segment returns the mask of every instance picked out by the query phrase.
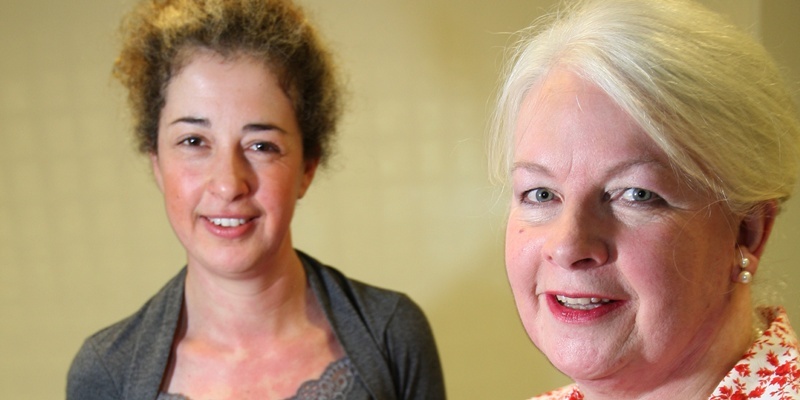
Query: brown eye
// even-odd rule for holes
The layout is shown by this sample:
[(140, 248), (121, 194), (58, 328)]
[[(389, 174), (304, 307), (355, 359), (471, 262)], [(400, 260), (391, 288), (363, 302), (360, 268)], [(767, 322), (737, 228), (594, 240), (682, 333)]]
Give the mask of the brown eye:
[(179, 143), (189, 146), (200, 146), (204, 143), (201, 141), (203, 140), (198, 137), (193, 136), (184, 139)]
[(251, 149), (260, 152), (274, 152), (279, 153), (280, 149), (274, 143), (268, 142), (258, 142), (251, 145)]

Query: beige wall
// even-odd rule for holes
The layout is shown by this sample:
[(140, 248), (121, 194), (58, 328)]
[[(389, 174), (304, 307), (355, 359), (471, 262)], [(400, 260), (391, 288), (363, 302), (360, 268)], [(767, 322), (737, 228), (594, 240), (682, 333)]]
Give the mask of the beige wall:
[[(504, 202), (488, 182), (484, 154), (484, 133), (507, 32), (519, 29), (540, 14), (552, 0), (303, 0), (336, 52), (351, 91), (337, 156), (328, 171), (321, 174), (300, 207), (293, 227), (297, 246), (359, 279), (407, 292), (421, 304), (432, 322), (444, 363), (449, 393), (453, 399), (519, 399), (566, 382), (530, 345), (519, 324), (504, 274), (502, 255)], [(146, 160), (133, 153), (121, 91), (108, 77), (115, 52), (114, 28), (131, 0), (4, 0), (0, 8), (0, 261), (0, 386), (4, 398), (41, 399), (62, 397), (67, 367), (84, 336), (134, 311), (182, 265), (184, 256), (166, 221)], [(752, 27), (797, 75), (800, 65), (795, 22), (800, 13), (794, 0), (771, 0), (762, 8), (757, 1), (708, 0), (717, 8), (726, 7), (739, 24)], [(772, 276), (789, 281), (789, 310), (795, 321), (800, 320), (797, 298), (800, 212), (794, 201), (780, 222), (766, 267), (781, 272)]]

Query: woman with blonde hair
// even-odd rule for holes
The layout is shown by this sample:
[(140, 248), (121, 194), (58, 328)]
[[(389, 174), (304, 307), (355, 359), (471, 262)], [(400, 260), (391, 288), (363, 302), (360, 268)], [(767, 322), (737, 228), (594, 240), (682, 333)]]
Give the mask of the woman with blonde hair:
[(149, 156), (157, 185), (162, 192), (169, 221), (186, 252), (187, 266), (135, 314), (89, 337), (74, 360), (68, 376), (67, 399), (99, 399), (444, 399), (444, 384), (433, 335), (421, 309), (404, 295), (351, 280), (336, 270), (293, 248), (290, 225), (297, 201), (307, 192), (318, 166), (327, 159), (340, 107), (338, 90), (330, 57), (300, 9), (287, 0), (142, 0), (123, 23), (124, 46), (115, 66), (115, 74), (128, 90), (141, 151)]
[(694, 3), (681, 0), (590, 0), (573, 2), (534, 26), (520, 42), (500, 93), (495, 118), (494, 155), (502, 179), (509, 179), (512, 197), (506, 232), (506, 267), (517, 308), (527, 334), (554, 366), (575, 382), (536, 399), (671, 399), (800, 398), (800, 355), (797, 338), (780, 306), (755, 307), (752, 288), (777, 214), (793, 190), (797, 178), (800, 147), (800, 127), (796, 109), (775, 65), (762, 47), (720, 17)]

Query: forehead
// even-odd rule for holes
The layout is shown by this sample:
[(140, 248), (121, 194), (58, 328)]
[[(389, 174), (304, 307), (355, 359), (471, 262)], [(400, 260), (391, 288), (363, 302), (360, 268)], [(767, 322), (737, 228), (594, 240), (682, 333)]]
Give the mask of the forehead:
[(635, 122), (623, 109), (619, 107), (609, 95), (596, 85), (584, 79), (579, 75), (562, 68), (557, 68), (531, 87), (523, 99), (516, 123), (516, 131), (528, 129), (565, 129), (569, 132), (581, 129), (585, 130), (593, 128), (605, 130), (611, 134), (616, 131), (627, 130), (641, 131)]
[(199, 60), (212, 60), (224, 64), (233, 65), (239, 63), (246, 63), (255, 65), (264, 70), (271, 78), (275, 80), (282, 91), (295, 103), (297, 95), (297, 90), (294, 86), (290, 75), (282, 64), (263, 52), (242, 48), (212, 48), (200, 45), (187, 45), (180, 48), (176, 53), (171, 63), (170, 71), (163, 86), (167, 88), (184, 70), (188, 66)]
[(235, 104), (243, 104), (257, 105), (261, 102), (271, 103), (288, 97), (281, 87), (277, 77), (269, 66), (257, 59), (247, 55), (238, 55), (234, 57), (227, 57), (211, 51), (196, 52), (185, 60), (185, 64), (171, 79), (165, 91), (165, 111), (178, 104), (190, 105), (194, 108), (219, 108), (225, 105)]
[(513, 161), (515, 165), (521, 163), (540, 165), (549, 170), (570, 169), (582, 166), (587, 169), (613, 168), (618, 165), (640, 161), (657, 162), (665, 166), (669, 164), (666, 155), (635, 121), (600, 88), (568, 70), (556, 69), (529, 90), (521, 106), (516, 123), (513, 141)]

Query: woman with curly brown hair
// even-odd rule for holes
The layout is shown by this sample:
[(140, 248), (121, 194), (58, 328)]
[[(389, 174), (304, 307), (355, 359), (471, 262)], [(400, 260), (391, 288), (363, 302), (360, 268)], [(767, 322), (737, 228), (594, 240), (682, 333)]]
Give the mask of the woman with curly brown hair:
[(364, 399), (444, 399), (442, 372), (431, 330), (423, 313), (407, 296), (354, 281), (292, 247), (290, 225), (296, 203), (308, 190), (318, 166), (326, 161), (340, 108), (338, 90), (330, 58), (299, 8), (285, 0), (144, 0), (123, 23), (124, 46), (113, 72), (128, 90), (140, 150), (150, 157), (155, 180), (163, 194), (168, 218), (187, 255), (187, 266), (136, 313), (88, 338), (70, 367), (67, 399), (308, 399), (331, 398)]

